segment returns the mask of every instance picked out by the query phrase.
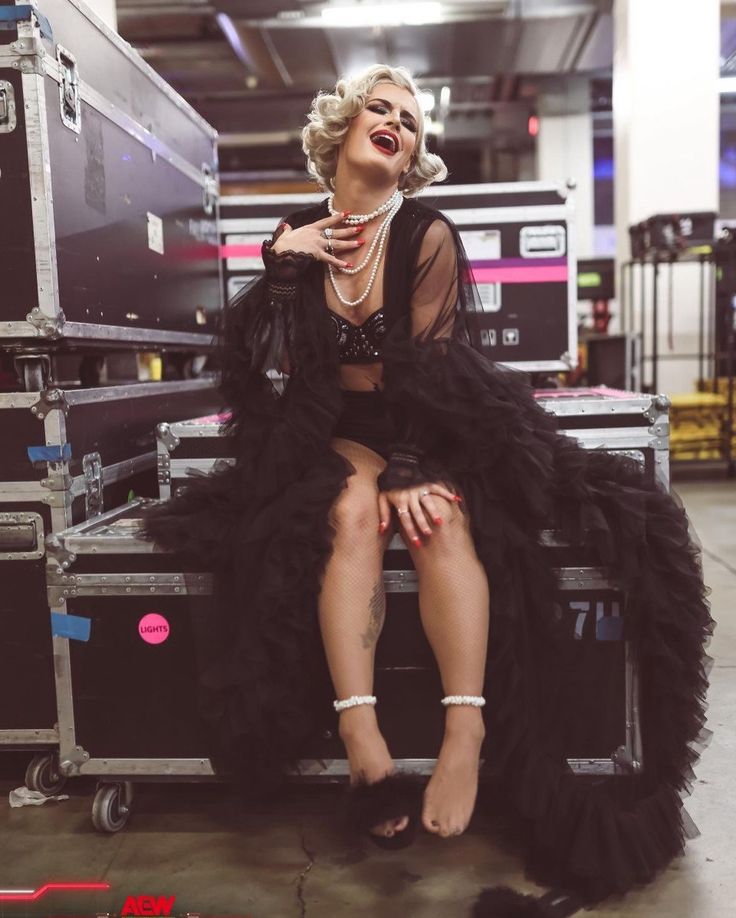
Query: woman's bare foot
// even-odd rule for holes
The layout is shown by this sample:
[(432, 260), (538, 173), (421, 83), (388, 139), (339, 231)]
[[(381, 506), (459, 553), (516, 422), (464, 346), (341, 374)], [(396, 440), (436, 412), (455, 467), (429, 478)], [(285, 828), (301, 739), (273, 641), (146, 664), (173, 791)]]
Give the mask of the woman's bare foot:
[(477, 794), (480, 750), (485, 734), (482, 716), (479, 708), (463, 706), (451, 706), (447, 712), (444, 738), (435, 769), (425, 791), (422, 815), (423, 826), (429, 832), (445, 837), (462, 834), (470, 822)]
[[(394, 771), (393, 761), (377, 723), (374, 709), (370, 706), (361, 705), (342, 711), (339, 716), (339, 734), (345, 746), (350, 766), (350, 780), (351, 786), (361, 779), (373, 784)], [(377, 824), (371, 828), (371, 833), (389, 837), (404, 830), (408, 824), (408, 815)]]

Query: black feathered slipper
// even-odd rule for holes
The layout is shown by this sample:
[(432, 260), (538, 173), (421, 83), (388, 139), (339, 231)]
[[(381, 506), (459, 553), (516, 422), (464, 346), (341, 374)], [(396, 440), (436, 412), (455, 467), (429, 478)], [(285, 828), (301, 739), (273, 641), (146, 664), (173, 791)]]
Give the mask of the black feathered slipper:
[[(363, 779), (348, 788), (345, 803), (345, 820), (348, 827), (353, 831), (367, 836), (378, 847), (389, 850), (395, 850), (406, 847), (414, 841), (421, 812), (421, 788), (417, 780), (417, 776), (410, 773), (395, 772), (378, 781), (370, 784)], [(399, 819), (408, 815), (409, 821), (405, 829), (390, 836), (382, 836), (374, 833), (369, 830), (382, 822), (394, 819)]]

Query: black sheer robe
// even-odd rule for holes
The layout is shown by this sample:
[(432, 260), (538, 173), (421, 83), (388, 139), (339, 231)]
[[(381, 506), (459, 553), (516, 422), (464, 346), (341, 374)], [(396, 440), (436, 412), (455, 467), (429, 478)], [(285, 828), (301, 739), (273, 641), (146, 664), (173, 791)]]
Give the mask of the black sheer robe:
[[(681, 804), (703, 736), (706, 677), (704, 645), (712, 627), (697, 551), (681, 504), (643, 476), (634, 462), (599, 451), (587, 451), (556, 431), (556, 421), (539, 407), (523, 374), (500, 367), (483, 356), (466, 319), (476, 300), (469, 267), (456, 228), (436, 211), (408, 198), (392, 223), (383, 283), (389, 331), (384, 339), (382, 389), (397, 431), (397, 444), (382, 485), (444, 479), (463, 494), (476, 550), (490, 580), (491, 622), (484, 696), (487, 739), (483, 755), (498, 772), (526, 837), (529, 863), (546, 882), (573, 889), (594, 900), (650, 880), (683, 848), (688, 821)], [(222, 392), (230, 409), (235, 465), (207, 478), (195, 479), (184, 495), (165, 504), (149, 517), (147, 531), (160, 545), (189, 554), (217, 573), (223, 640), (222, 655), (203, 677), (203, 710), (223, 747), (256, 786), (266, 786), (286, 766), (298, 763), (301, 746), (315, 728), (315, 712), (333, 698), (318, 626), (319, 577), (330, 555), (333, 534), (327, 513), (354, 469), (328, 444), (342, 405), (336, 340), (326, 307), (322, 264), (280, 256), (281, 269), (250, 284), (225, 311)], [(553, 526), (589, 553), (594, 563), (614, 568), (626, 591), (629, 635), (640, 661), (644, 769), (640, 774), (582, 780), (570, 773), (559, 739), (565, 712), (558, 703), (560, 686), (569, 678), (567, 644), (553, 601), (555, 579), (549, 554), (539, 544), (539, 531)], [(279, 365), (286, 354), (291, 372), (282, 394), (263, 371)], [(324, 203), (287, 217), (297, 227), (328, 215)]]

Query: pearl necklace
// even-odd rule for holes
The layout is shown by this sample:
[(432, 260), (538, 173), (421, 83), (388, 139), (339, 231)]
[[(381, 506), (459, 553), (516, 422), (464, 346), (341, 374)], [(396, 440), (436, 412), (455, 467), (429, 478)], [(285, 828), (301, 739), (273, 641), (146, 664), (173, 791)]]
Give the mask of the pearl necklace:
[(338, 299), (344, 306), (353, 307), (360, 305), (368, 296), (373, 285), (382, 256), (388, 232), (391, 222), (403, 203), (403, 197), (400, 193), (384, 219), (375, 236), (369, 252), (363, 263), (356, 268), (351, 269), (345, 268), (340, 268), (341, 272), (347, 274), (355, 274), (366, 266), (377, 243), (378, 247), (373, 266), (370, 273), (367, 285), (363, 293), (356, 300), (349, 300), (343, 297), (337, 286), (333, 265), (328, 262), (328, 270), (332, 286)]
[[(367, 214), (351, 214), (342, 221), (347, 225), (354, 226), (361, 225), (391, 210), (403, 196), (398, 187), (390, 198), (372, 212)], [(328, 207), (332, 216), (337, 216), (343, 212), (334, 209), (334, 193), (330, 193), (328, 200)]]

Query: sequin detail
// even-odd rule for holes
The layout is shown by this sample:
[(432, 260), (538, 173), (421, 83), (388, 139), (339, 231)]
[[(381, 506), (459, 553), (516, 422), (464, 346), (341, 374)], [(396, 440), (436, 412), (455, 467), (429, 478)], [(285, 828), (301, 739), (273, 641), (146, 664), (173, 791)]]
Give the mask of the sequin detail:
[(385, 315), (382, 310), (375, 311), (360, 325), (356, 325), (350, 322), (330, 309), (330, 314), (333, 324), (338, 345), (339, 359), (341, 363), (361, 362), (360, 363), (378, 362), (382, 360), (380, 345), (386, 333)]

